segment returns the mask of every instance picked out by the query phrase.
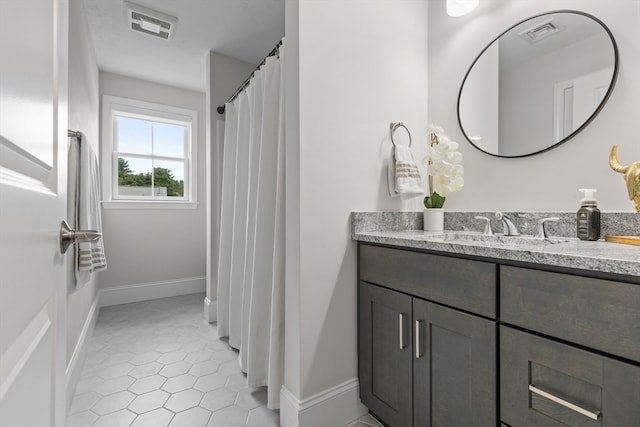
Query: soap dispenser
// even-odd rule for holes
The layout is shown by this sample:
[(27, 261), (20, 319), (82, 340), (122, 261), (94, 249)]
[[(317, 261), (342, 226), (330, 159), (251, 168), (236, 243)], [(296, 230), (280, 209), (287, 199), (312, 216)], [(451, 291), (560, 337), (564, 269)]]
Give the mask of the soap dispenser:
[(596, 191), (595, 189), (579, 189), (580, 192), (583, 192), (583, 197), (581, 200), (581, 206), (577, 213), (577, 235), (579, 239), (584, 240), (595, 241), (600, 239), (601, 230), (600, 219), (600, 211), (597, 207), (597, 201), (594, 195)]

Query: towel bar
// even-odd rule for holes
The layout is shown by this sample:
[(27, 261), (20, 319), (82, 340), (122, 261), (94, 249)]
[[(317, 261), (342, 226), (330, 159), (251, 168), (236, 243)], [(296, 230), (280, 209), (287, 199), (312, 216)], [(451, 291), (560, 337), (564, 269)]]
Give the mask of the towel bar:
[(401, 127), (405, 129), (409, 137), (409, 147), (411, 147), (412, 143), (411, 134), (408, 128), (401, 122), (391, 122), (390, 125), (390, 131), (391, 141), (395, 147), (397, 145), (396, 144), (393, 138), (393, 136), (396, 130)]

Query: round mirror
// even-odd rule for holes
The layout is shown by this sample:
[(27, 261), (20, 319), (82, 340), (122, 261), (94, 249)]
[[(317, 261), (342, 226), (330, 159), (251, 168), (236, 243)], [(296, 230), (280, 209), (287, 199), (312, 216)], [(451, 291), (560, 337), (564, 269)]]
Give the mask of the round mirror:
[(618, 50), (611, 32), (600, 20), (583, 12), (571, 11), (555, 11), (532, 17), (515, 25), (503, 33), (484, 49), (472, 64), (463, 81), (458, 98), (458, 120), (465, 137), (478, 149), (488, 154), (501, 157), (522, 157), (542, 152), (570, 139), (588, 124), (602, 108), (614, 87), (618, 70)]

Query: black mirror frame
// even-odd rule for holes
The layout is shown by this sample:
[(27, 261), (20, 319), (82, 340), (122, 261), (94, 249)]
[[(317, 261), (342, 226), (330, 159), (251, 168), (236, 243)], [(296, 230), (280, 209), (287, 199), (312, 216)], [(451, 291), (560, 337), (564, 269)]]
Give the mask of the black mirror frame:
[[(471, 64), (463, 79), (458, 93), (457, 106), (457, 117), (459, 126), (466, 140), (476, 149), (484, 153), (495, 157), (504, 158), (521, 158), (536, 155), (552, 149), (566, 142), (575, 136), (585, 128), (599, 113), (607, 102), (614, 88), (617, 79), (619, 68), (619, 53), (616, 41), (611, 31), (603, 21), (588, 13), (575, 10), (554, 10), (529, 17), (518, 22), (507, 29), (500, 34), (494, 39), (482, 50)], [(614, 52), (614, 68), (612, 78), (607, 92), (599, 105), (584, 123), (570, 134), (558, 142), (554, 143), (543, 149), (530, 153), (513, 156), (508, 156), (491, 153), (482, 149), (473, 143), (465, 131), (460, 116), (460, 101), (463, 89), (468, 77), (474, 66), (487, 49), (509, 31), (521, 24), (532, 19), (558, 13), (569, 13), (578, 14), (589, 18), (601, 25), (608, 35), (611, 41)]]

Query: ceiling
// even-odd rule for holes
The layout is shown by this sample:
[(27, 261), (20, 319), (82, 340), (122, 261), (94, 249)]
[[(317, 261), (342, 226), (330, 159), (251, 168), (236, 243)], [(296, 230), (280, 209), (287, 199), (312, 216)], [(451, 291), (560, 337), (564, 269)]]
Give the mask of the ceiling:
[(124, 0), (84, 0), (92, 41), (94, 45), (99, 69), (138, 78), (202, 92), (206, 91), (206, 58), (209, 50), (247, 62), (258, 64), (272, 49), (284, 35), (284, 0), (132, 0), (137, 4), (178, 18), (172, 40), (165, 40), (130, 30), (125, 21)]

